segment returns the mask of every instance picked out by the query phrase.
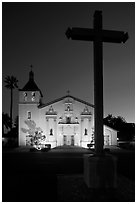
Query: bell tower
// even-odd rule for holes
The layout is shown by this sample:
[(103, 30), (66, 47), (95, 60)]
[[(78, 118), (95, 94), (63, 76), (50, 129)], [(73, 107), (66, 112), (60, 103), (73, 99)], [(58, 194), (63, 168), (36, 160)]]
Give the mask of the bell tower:
[(34, 72), (31, 70), (29, 73), (29, 79), (25, 86), (21, 89), (19, 89), (19, 141), (19, 146), (26, 146), (26, 134), (22, 132), (22, 128), (27, 128), (25, 124), (25, 121), (28, 120), (34, 120), (36, 123), (37, 125), (39, 122), (39, 111), (38, 107), (40, 104), (43, 96), (41, 91), (36, 84), (34, 80)]
[(43, 96), (40, 90), (36, 84), (34, 80), (34, 74), (32, 70), (29, 73), (29, 79), (26, 85), (21, 89), (19, 89), (19, 103), (24, 104), (31, 103), (35, 104), (39, 104)]

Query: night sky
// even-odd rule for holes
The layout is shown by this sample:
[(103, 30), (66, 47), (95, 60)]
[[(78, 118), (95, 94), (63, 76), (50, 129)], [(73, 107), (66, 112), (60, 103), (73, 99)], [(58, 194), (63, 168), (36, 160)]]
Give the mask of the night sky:
[[(135, 18), (135, 12), (134, 3), (111, 3), (97, 3), (90, 2), (86, 3), (64, 3), (60, 2), (52, 3), (11, 3), (2, 3), (2, 66), (3, 106), (3, 110), (5, 113), (9, 113), (10, 103), (10, 92), (4, 86), (4, 77), (7, 75), (14, 75), (19, 81), (19, 88), (22, 88), (27, 82), (31, 63), (34, 67), (33, 68), (36, 83), (41, 90), (44, 96), (43, 101), (45, 103), (63, 96), (66, 95), (67, 90), (70, 90), (70, 94), (78, 98), (94, 104), (93, 89), (93, 43), (91, 42), (67, 40), (65, 33), (68, 27), (82, 27), (93, 28), (93, 17), (95, 10), (102, 10), (103, 14), (103, 28), (106, 29), (122, 31), (128, 32), (129, 38), (125, 44), (104, 43), (104, 117), (111, 113), (115, 116), (121, 116), (125, 118), (127, 122), (135, 122), (135, 92)], [(18, 92), (17, 89), (14, 93), (14, 118), (17, 114)]]

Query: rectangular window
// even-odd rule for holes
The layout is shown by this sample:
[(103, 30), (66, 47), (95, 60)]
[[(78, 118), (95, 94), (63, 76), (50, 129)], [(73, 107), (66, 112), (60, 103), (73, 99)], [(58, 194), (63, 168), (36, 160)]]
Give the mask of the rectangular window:
[(27, 113), (27, 119), (30, 120), (31, 118), (31, 112), (29, 110)]
[(35, 92), (32, 92), (32, 96), (36, 97), (35, 96)]
[(35, 101), (35, 92), (32, 92), (32, 101)]
[(85, 131), (84, 135), (89, 135), (87, 133), (87, 129), (85, 127)]
[(50, 135), (53, 136), (53, 129), (50, 129)]
[(23, 93), (24, 97), (24, 101), (27, 101), (27, 93), (25, 92)]

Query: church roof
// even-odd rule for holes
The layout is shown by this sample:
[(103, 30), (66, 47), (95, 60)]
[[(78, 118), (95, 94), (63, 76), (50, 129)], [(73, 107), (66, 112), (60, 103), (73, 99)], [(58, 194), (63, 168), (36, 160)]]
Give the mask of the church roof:
[(69, 95), (66, 95), (64, 96), (49, 102), (45, 104), (39, 105), (39, 108), (43, 108), (47, 106), (60, 101), (66, 98), (68, 98), (68, 97), (73, 99), (77, 101), (92, 107), (94, 108), (94, 105), (90, 103), (80, 99), (68, 94)]
[(43, 96), (41, 91), (36, 84), (34, 80), (34, 74), (32, 70), (29, 72), (29, 80), (26, 84), (22, 89), (18, 89), (21, 91), (40, 91), (41, 97)]

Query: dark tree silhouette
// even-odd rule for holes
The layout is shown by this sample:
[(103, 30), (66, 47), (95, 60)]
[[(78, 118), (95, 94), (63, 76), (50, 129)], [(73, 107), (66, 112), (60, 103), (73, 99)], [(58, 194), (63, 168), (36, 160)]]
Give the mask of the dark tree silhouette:
[(18, 128), (18, 127), (19, 123), (18, 125), (19, 120), (18, 122), (19, 118), (20, 117), (16, 116), (14, 122), (14, 127), (17, 128)]
[(107, 117), (102, 120), (104, 120), (104, 124), (109, 126), (117, 130), (119, 130), (127, 123), (125, 119), (121, 116), (118, 116), (116, 117), (111, 114), (107, 114), (109, 115)]
[(19, 122), (19, 118), (20, 117), (16, 116), (14, 121), (14, 125), (13, 132), (16, 134), (14, 135), (18, 135)]
[(17, 77), (11, 76), (6, 76), (4, 82), (6, 83), (5, 87), (8, 89), (10, 89), (11, 93), (10, 97), (11, 95), (10, 113), (10, 120), (11, 122), (10, 127), (12, 130), (12, 118), (13, 104), (13, 89), (18, 88), (18, 84), (17, 86), (18, 80), (15, 78)]
[(4, 127), (5, 125), (6, 129), (9, 129), (11, 124), (10, 118), (8, 114), (3, 112), (2, 115), (2, 133), (4, 136)]
[(104, 119), (104, 124), (117, 130), (118, 132), (118, 138), (121, 140), (132, 140), (134, 138), (135, 134), (135, 124), (133, 123), (127, 123), (125, 119), (121, 116), (118, 116), (116, 117), (111, 114), (110, 114), (105, 118)]

